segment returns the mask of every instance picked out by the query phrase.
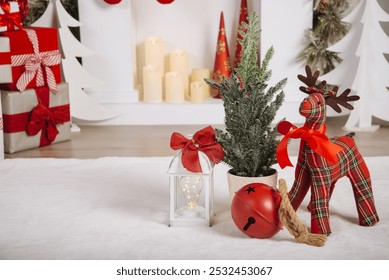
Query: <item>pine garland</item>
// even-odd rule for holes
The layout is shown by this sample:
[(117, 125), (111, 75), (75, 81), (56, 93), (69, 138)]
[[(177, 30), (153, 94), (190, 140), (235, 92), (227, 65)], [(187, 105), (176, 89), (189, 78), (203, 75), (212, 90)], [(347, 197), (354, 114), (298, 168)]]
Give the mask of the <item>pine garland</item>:
[(300, 53), (297, 59), (298, 62), (302, 62), (304, 65), (308, 65), (324, 74), (332, 70), (342, 61), (338, 54), (338, 53), (327, 50), (327, 48), (334, 44), (346, 35), (350, 28), (349, 24), (341, 21), (341, 19), (349, 8), (349, 0), (316, 0), (314, 6), (313, 28), (306, 31), (306, 47)]
[(278, 144), (278, 133), (273, 125), (274, 118), (284, 99), (283, 88), (287, 82), (286, 78), (280, 81), (274, 86), (268, 88), (268, 84), (272, 71), (268, 69), (269, 63), (274, 53), (272, 46), (267, 52), (260, 68), (258, 64), (258, 50), (260, 38), (259, 22), (257, 15), (254, 11), (249, 15), (248, 22), (245, 26), (246, 32), (242, 31), (242, 59), (239, 65), (228, 79), (224, 77), (220, 83), (210, 80), (206, 80), (210, 85), (219, 89), (222, 96), (225, 113), (225, 131), (216, 128), (216, 139), (222, 145), (225, 155), (223, 162), (231, 167), (234, 175), (252, 177), (266, 176), (272, 173), (272, 167), (276, 162), (275, 150)]
[[(29, 26), (32, 24), (42, 16), (46, 9), (50, 0), (28, 0), (29, 4), (29, 11), (23, 23), (24, 26)], [(67, 12), (71, 15), (76, 19), (78, 19), (78, 4), (77, 0), (61, 0), (62, 5), (63, 5)]]

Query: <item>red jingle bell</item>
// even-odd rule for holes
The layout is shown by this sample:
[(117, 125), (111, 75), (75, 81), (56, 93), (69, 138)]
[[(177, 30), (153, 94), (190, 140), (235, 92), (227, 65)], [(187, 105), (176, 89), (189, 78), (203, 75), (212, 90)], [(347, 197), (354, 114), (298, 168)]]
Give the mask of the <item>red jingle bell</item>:
[(277, 190), (265, 184), (259, 183), (253, 183), (244, 186), (236, 192), (231, 204), (231, 212), (234, 223), (243, 233), (251, 237), (258, 238), (269, 238), (276, 234), (278, 231), (282, 229), (282, 224), (278, 216), (278, 211), (281, 200), (281, 196)]

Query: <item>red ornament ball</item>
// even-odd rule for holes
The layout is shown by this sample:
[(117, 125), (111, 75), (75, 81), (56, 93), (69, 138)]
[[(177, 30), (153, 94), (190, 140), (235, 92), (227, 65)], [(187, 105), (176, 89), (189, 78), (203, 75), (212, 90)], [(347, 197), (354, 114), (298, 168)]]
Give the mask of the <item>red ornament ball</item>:
[(282, 229), (282, 224), (278, 216), (278, 211), (281, 200), (281, 196), (277, 190), (265, 184), (259, 183), (251, 183), (243, 187), (236, 192), (231, 205), (231, 212), (234, 223), (244, 234), (254, 238), (269, 238), (276, 234), (278, 231)]
[(120, 3), (122, 0), (104, 0), (105, 2), (111, 5)]
[(173, 2), (175, 0), (157, 0), (159, 3), (164, 4), (169, 4)]

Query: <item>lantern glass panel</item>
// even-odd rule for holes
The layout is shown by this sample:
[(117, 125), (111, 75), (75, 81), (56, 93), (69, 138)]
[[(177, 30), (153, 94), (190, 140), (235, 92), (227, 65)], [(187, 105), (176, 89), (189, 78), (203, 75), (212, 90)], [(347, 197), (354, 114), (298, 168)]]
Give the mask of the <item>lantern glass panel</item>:
[(182, 164), (181, 158), (182, 156), (182, 150), (172, 160), (169, 167), (168, 173), (170, 177), (170, 225), (175, 225), (206, 224), (211, 225), (211, 216), (213, 216), (213, 165), (205, 154), (199, 151), (199, 159), (202, 170), (202, 172), (194, 173), (187, 170)]

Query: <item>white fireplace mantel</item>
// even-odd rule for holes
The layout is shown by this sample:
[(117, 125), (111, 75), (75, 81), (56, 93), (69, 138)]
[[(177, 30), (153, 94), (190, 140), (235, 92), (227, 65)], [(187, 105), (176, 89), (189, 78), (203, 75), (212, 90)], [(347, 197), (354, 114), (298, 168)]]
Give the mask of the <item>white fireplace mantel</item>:
[[(226, 27), (226, 33), (229, 45), (230, 57), (234, 57), (237, 27), (239, 16), (240, 1), (234, 0), (213, 1), (205, 0), (177, 0), (169, 5), (162, 5), (155, 1), (122, 0), (118, 5), (109, 5), (102, 1), (79, 1), (79, 9), (81, 25), (81, 42), (97, 54), (83, 59), (83, 65), (88, 71), (105, 82), (103, 87), (85, 90), (97, 101), (119, 113), (118, 117), (109, 120), (94, 122), (75, 120), (77, 124), (99, 124), (116, 125), (131, 124), (135, 125), (172, 124), (222, 124), (224, 120), (222, 100), (212, 99), (200, 104), (187, 103), (179, 104), (158, 103), (151, 104), (140, 101), (141, 85), (142, 77), (140, 72), (144, 64), (143, 42), (147, 37), (158, 36), (164, 39), (166, 56), (175, 49), (184, 49), (190, 54), (189, 71), (194, 68), (208, 68), (212, 70), (213, 66), (220, 15), (223, 10)], [(303, 72), (303, 66), (296, 64), (295, 59), (304, 44), (304, 31), (312, 25), (312, 0), (248, 0), (249, 12), (254, 10), (260, 15), (261, 25), (261, 55), (271, 46), (275, 46), (275, 53), (270, 66), (273, 72), (271, 85), (288, 76), (288, 83), (285, 89), (286, 100), (276, 116), (277, 120), (285, 118), (293, 122), (301, 122), (302, 118), (298, 114), (298, 106), (303, 96), (298, 90), (299, 84), (296, 75)]]

